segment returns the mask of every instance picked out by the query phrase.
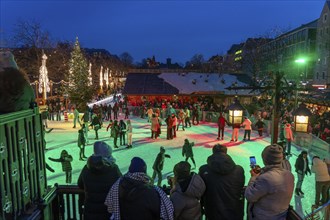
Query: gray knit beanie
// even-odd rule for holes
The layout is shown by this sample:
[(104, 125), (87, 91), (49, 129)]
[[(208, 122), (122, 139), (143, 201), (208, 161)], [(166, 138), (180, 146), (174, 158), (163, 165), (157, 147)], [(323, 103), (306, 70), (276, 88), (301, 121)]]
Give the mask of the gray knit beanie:
[(276, 144), (272, 144), (274, 145), (270, 145), (265, 148), (262, 153), (262, 158), (265, 165), (273, 165), (282, 163), (283, 157), (283, 149), (280, 145)]

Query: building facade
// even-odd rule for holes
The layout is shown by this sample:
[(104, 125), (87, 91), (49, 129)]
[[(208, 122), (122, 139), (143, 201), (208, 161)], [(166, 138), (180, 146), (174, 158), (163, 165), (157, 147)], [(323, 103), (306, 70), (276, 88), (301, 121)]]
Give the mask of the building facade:
[(317, 24), (317, 55), (316, 59), (314, 79), (313, 86), (320, 88), (330, 88), (330, 0), (327, 0), (324, 6)]
[(271, 41), (261, 46), (262, 60), (261, 73), (265, 74), (269, 72), (276, 71), (283, 71), (287, 80), (298, 81), (310, 82), (313, 80), (314, 72), (314, 68), (316, 60), (316, 42), (317, 24), (318, 20), (315, 20), (283, 34), (277, 37)]

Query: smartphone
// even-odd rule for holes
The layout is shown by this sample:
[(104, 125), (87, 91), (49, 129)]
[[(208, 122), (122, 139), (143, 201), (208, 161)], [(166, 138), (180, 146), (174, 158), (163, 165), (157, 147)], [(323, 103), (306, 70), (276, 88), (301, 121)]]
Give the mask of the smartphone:
[(255, 156), (250, 156), (250, 164), (251, 168), (254, 168), (257, 163), (256, 164), (256, 160)]

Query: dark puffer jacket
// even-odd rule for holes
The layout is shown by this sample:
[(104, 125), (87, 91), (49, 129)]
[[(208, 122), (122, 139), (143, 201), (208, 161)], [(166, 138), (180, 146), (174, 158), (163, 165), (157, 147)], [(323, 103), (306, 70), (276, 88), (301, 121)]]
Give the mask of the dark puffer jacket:
[(208, 158), (207, 165), (203, 165), (199, 170), (200, 175), (204, 181), (206, 186), (206, 190), (202, 198), (202, 206), (204, 207), (206, 216), (208, 220), (242, 220), (244, 216), (244, 206), (243, 189), (245, 181), (244, 171), (242, 167), (235, 164), (231, 157), (229, 155), (222, 153), (215, 153)]
[(120, 183), (119, 192), (119, 200), (120, 212), (121, 220), (129, 220), (133, 219), (138, 220), (154, 220), (160, 218), (160, 200), (159, 195), (152, 185), (146, 184), (142, 182), (128, 178), (123, 178)]
[(91, 156), (88, 160), (87, 165), (85, 165), (81, 172), (78, 180), (78, 184), (79, 188), (84, 189), (85, 193), (85, 197), (84, 206), (85, 206), (84, 213), (84, 220), (107, 220), (110, 218), (110, 214), (107, 212), (107, 208), (104, 204), (105, 199), (109, 190), (121, 175), (121, 173), (117, 165), (114, 163), (106, 160), (100, 156)]

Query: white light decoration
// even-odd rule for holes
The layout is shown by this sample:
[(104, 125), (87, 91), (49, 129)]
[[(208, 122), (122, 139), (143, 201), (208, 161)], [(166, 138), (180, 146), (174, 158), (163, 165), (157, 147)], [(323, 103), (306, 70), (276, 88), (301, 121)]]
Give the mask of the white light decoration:
[(103, 86), (103, 66), (101, 66), (100, 75), (100, 87), (102, 90)]
[(105, 72), (104, 76), (106, 83), (107, 89), (109, 85), (109, 68), (107, 68)]
[(89, 63), (89, 76), (88, 77), (89, 81), (88, 85), (91, 86), (92, 86), (92, 73), (91, 69), (92, 65), (93, 64)]
[(42, 93), (43, 91), (43, 99), (46, 100), (47, 98), (47, 92), (50, 92), (50, 85), (48, 75), (48, 71), (46, 65), (47, 56), (44, 54), (43, 53), (42, 60), (42, 65), (39, 70), (39, 93)]

